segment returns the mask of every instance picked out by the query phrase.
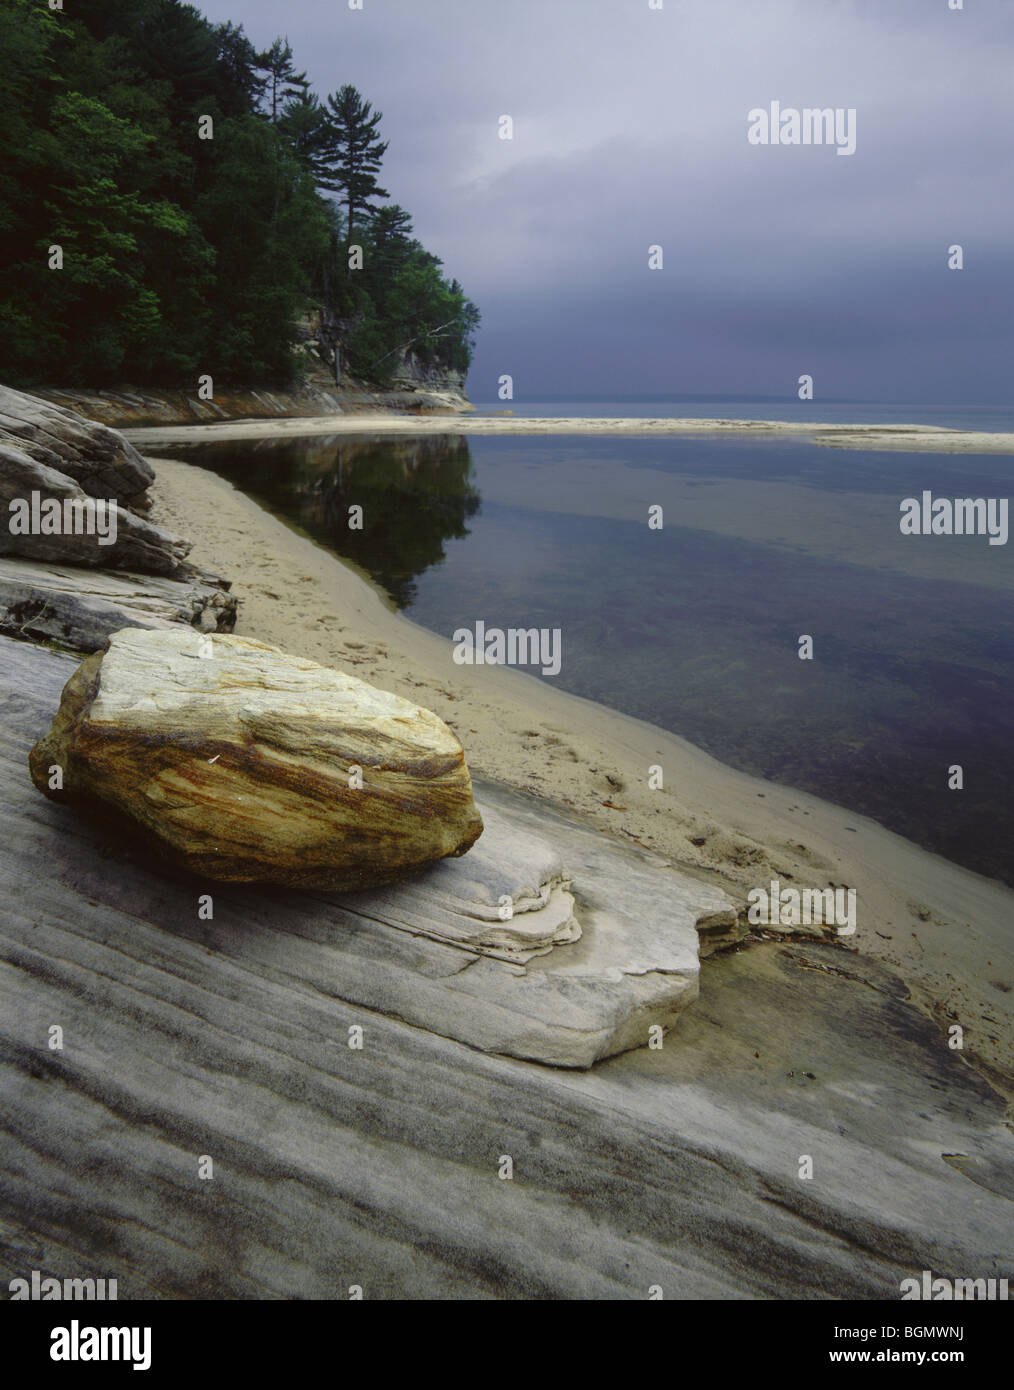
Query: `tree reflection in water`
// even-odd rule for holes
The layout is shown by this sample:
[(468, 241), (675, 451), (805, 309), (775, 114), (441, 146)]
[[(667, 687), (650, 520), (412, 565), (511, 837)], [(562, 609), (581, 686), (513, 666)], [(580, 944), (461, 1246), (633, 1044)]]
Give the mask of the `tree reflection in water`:
[[(320, 542), (355, 562), (385, 589), (400, 609), (414, 602), (417, 576), (445, 559), (444, 542), (469, 535), (467, 521), (480, 512), (480, 496), (474, 484), (472, 461), (467, 438), (449, 435), (383, 440), (333, 436), (204, 445), (182, 451), (182, 456), (223, 475)], [(363, 529), (350, 529), (350, 507), (363, 508)]]

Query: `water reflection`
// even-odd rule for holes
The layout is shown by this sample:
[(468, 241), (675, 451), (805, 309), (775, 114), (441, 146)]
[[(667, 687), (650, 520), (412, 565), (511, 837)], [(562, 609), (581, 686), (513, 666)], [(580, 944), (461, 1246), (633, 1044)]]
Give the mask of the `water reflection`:
[[(361, 566), (387, 591), (400, 609), (411, 605), (416, 595), (416, 580), (426, 570), (445, 560), (444, 543), (469, 535), (468, 521), (481, 510), (468, 440), (460, 436), (436, 436), (404, 440), (357, 440), (344, 435), (217, 445), (201, 459), (269, 507), (302, 527), (310, 536)], [(362, 507), (362, 529), (350, 525), (350, 507)]]
[[(1014, 805), (1008, 791), (1014, 775), (1014, 615), (1008, 547), (991, 547), (981, 538), (901, 538), (898, 499), (930, 486), (940, 495), (1006, 495), (1007, 458), (830, 452), (763, 442), (543, 439), (465, 439), (459, 436), (372, 440), (329, 437), (196, 447), (186, 456), (221, 473), (343, 557), (355, 561), (422, 625), (447, 637), (481, 618), (488, 626), (561, 629), (564, 665), (554, 684), (679, 733), (725, 762), (847, 806), (970, 868), (1014, 882)], [(643, 518), (651, 500), (665, 501), (665, 528), (649, 535)], [(798, 660), (799, 634), (814, 634), (817, 658)], [(364, 530), (349, 529), (348, 508), (364, 508)], [(963, 788), (952, 791), (949, 770), (963, 768)]]

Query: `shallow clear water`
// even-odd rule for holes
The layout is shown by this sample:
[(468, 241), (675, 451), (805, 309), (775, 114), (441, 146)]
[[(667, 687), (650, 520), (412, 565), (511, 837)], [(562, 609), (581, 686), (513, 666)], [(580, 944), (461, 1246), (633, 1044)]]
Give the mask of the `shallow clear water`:
[[(352, 439), (345, 437), (194, 446), (179, 455), (214, 469), (374, 577), (413, 619), (445, 636), (475, 625), (560, 629), (563, 660), (556, 684), (684, 735), (727, 763), (839, 802), (969, 867), (1014, 882), (1014, 811), (1008, 792), (1014, 770), (1014, 618), (1011, 544), (990, 546), (986, 537), (901, 536), (898, 503), (909, 495), (1006, 497), (1012, 462), (1004, 456), (859, 452), (785, 441), (633, 438), (492, 438)], [(348, 506), (364, 507), (365, 530), (348, 530)], [(648, 529), (648, 507), (664, 507), (664, 529)], [(948, 768), (963, 768), (964, 790), (948, 790)], [(798, 639), (813, 637), (814, 660), (799, 660)]]

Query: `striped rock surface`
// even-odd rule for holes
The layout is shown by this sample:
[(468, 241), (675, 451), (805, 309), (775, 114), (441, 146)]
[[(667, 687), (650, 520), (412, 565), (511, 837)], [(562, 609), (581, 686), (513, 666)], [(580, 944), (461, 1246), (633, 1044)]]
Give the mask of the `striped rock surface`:
[(404, 879), (445, 856), (463, 854), (483, 832), (462, 747), (450, 729), (433, 713), (352, 677), (247, 638), (194, 632), (127, 629), (114, 634), (104, 651), (88, 657), (66, 684), (54, 723), (29, 755), (33, 781), (47, 796), (91, 804), (113, 817), (175, 863), (216, 880), (330, 889), (361, 889)]

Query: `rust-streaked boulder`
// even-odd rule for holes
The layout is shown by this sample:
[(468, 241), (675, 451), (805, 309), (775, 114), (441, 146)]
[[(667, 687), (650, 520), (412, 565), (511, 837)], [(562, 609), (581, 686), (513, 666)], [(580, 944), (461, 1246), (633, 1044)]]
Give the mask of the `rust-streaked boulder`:
[(431, 712), (343, 673), (246, 638), (196, 632), (129, 629), (113, 634), (105, 650), (86, 659), (67, 683), (52, 727), (30, 752), (34, 784), (53, 799), (96, 804), (127, 819), (152, 844), (188, 869), (213, 879), (323, 889), (360, 889), (402, 880), (435, 861), (465, 852), (483, 831), (461, 745), (449, 728)]

